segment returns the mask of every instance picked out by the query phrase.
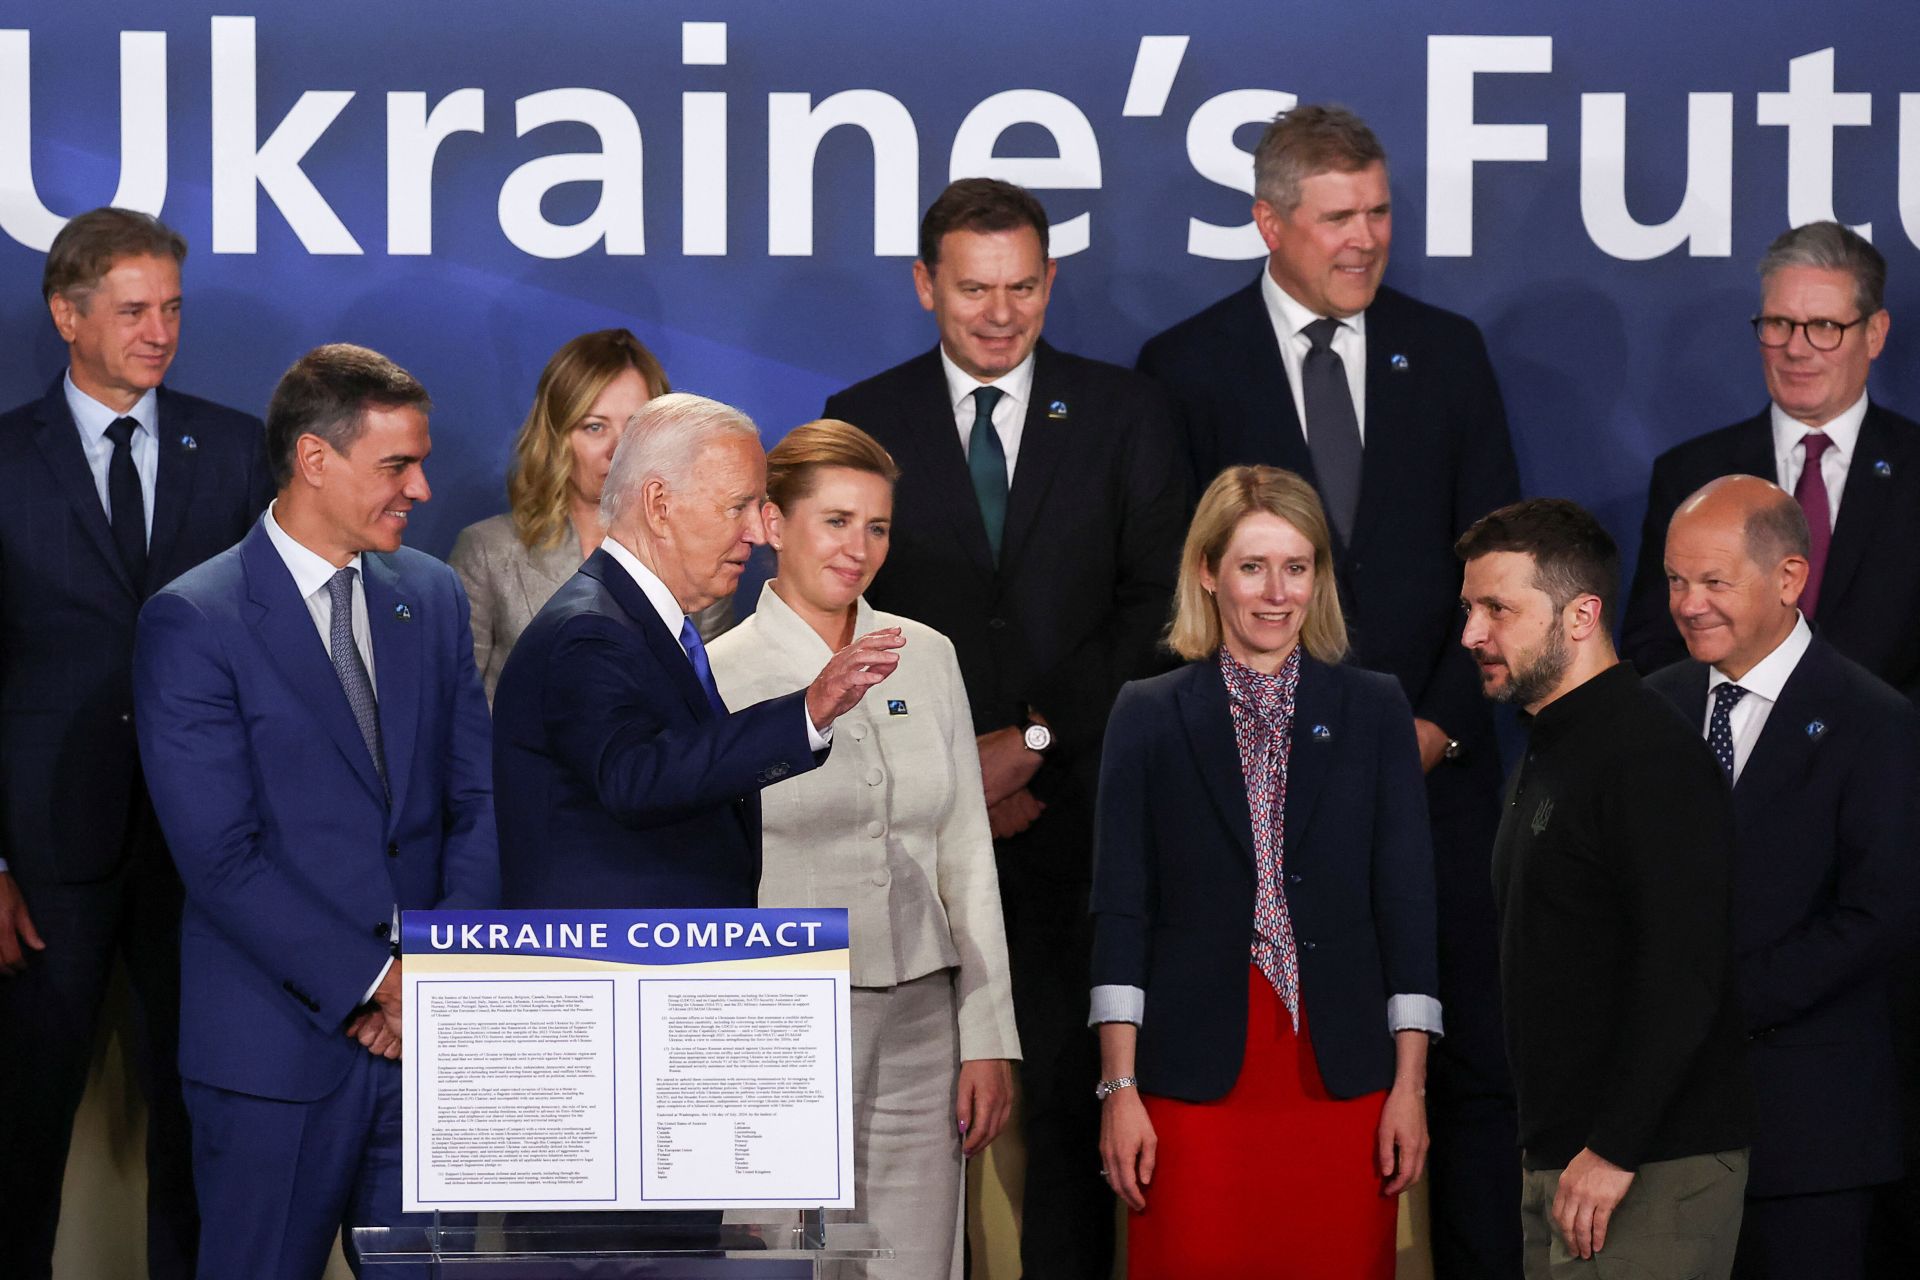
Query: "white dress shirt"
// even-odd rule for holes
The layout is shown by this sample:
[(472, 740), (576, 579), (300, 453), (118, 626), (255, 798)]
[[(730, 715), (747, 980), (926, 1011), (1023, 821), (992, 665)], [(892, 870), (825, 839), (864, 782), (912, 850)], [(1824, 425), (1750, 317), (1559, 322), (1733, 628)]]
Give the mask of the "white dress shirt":
[(157, 394), (151, 388), (123, 415), (76, 388), (69, 371), (63, 380), (66, 401), (74, 419), (102, 505), (111, 523), (112, 515), (109, 488), (109, 469), (115, 446), (106, 434), (109, 426), (120, 417), (129, 417), (139, 423), (139, 429), (131, 434), (130, 449), (142, 490), (145, 524), (150, 539), (152, 525), (158, 458)]
[(1013, 481), (1033, 380), (1034, 356), (1031, 352), (1020, 364), (998, 379), (983, 383), (956, 366), (942, 345), (940, 355), (963, 453), (967, 455), (977, 411), (973, 392), (983, 386), (994, 386), (1003, 392), (991, 413), (994, 428), (1002, 443), (1009, 487)]
[[(1309, 433), (1302, 382), (1302, 366), (1312, 344), (1303, 330), (1321, 317), (1287, 294), (1267, 271), (1261, 272), (1261, 289), (1286, 371), (1303, 437)], [(1333, 351), (1341, 358), (1352, 398), (1356, 422), (1363, 446), (1365, 441), (1365, 374), (1366, 346), (1364, 311), (1340, 321), (1331, 343)]]
[[(1827, 490), (1830, 522), (1837, 522), (1844, 486), (1869, 403), (1864, 392), (1853, 405), (1819, 429), (1832, 443), (1820, 459), (1821, 477)], [(1787, 414), (1778, 404), (1772, 404), (1770, 411), (1776, 469), (1779, 485), (1791, 495), (1800, 479), (1805, 461), (1804, 439), (1815, 430)]]
[[(600, 545), (628, 574), (643, 593), (677, 643), (688, 617), (664, 582), (631, 551), (612, 536), (607, 536)], [(832, 740), (833, 726), (820, 729), (815, 727), (802, 701), (802, 712), (808, 733), (810, 749), (815, 752), (826, 750)]]
[(1710, 670), (1707, 704), (1702, 725), (1703, 737), (1710, 733), (1715, 691), (1721, 684), (1736, 683), (1747, 691), (1728, 713), (1734, 750), (1733, 782), (1737, 781), (1785, 684), (1810, 645), (1812, 634), (1806, 619), (1801, 615), (1787, 638), (1735, 683), (1717, 669)]

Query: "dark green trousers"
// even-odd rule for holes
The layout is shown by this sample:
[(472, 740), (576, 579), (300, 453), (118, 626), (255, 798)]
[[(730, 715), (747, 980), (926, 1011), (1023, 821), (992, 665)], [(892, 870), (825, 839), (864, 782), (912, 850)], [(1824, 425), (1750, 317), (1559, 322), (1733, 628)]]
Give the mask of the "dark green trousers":
[(1562, 1169), (1525, 1172), (1521, 1205), (1525, 1280), (1728, 1280), (1738, 1241), (1748, 1169), (1748, 1153), (1745, 1149), (1643, 1164), (1607, 1225), (1604, 1247), (1585, 1261), (1571, 1253), (1550, 1215)]

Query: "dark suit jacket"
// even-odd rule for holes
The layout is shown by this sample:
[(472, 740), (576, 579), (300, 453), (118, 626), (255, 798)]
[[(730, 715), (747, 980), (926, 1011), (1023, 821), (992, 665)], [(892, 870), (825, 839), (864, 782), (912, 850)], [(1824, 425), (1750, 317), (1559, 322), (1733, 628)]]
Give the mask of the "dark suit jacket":
[[(1480, 516), (1519, 497), (1518, 478), (1503, 405), (1479, 329), (1467, 319), (1383, 287), (1365, 313), (1367, 358), (1362, 486), (1350, 545), (1336, 546), (1336, 569), (1356, 664), (1398, 676), (1416, 715), (1438, 724), (1469, 747), (1479, 764), (1483, 791), (1498, 785), (1489, 717), (1472, 660), (1459, 645), (1461, 568), (1452, 544)], [(1138, 367), (1168, 387), (1185, 428), (1197, 486), (1204, 488), (1223, 468), (1238, 464), (1274, 464), (1314, 480), (1315, 473), (1258, 280), (1147, 342)]]
[(497, 857), (487, 761), (487, 709), (473, 660), (466, 598), (450, 568), (415, 550), (361, 556), (390, 803), (311, 614), (261, 523), (239, 545), (183, 576), (148, 602), (140, 617), (133, 671), (141, 758), (159, 820), (187, 891), (182, 928), (181, 1071), (189, 1079), (261, 1097), (308, 1102), (327, 1095), (366, 1051), (341, 1030), (390, 954), (392, 909), (479, 909), (497, 906)]
[(759, 788), (816, 766), (804, 722), (804, 690), (717, 716), (682, 649), (627, 571), (602, 548), (544, 606), (522, 634), (501, 674), (494, 701), (494, 765), (505, 905), (512, 908), (643, 907), (751, 907), (755, 902), (760, 871)]
[[(1748, 1192), (1760, 1196), (1822, 1192), (1877, 1184), (1899, 1176), (1901, 1166), (1898, 1094), (1888, 1000), (1889, 962), (1908, 937), (1920, 891), (1920, 714), (1894, 690), (1817, 637), (1789, 678), (1733, 790), (1737, 830), (1733, 920), (1737, 985), (1748, 1031), (1758, 1119)], [(1700, 727), (1708, 710), (1708, 667), (1689, 660), (1666, 668), (1647, 680)]]
[(994, 565), (972, 486), (937, 348), (831, 397), (824, 416), (850, 421), (878, 439), (901, 465), (889, 558), (866, 595), (875, 608), (905, 615), (944, 633), (955, 646), (977, 733), (1025, 722), (1029, 706), (1047, 717), (1056, 741), (1033, 787), (1050, 808), (1026, 835), (1026, 858), (1062, 876), (1083, 879), (1088, 874), (1091, 809), (1106, 718), (1121, 684), (1155, 669), (1155, 645), (1166, 622), (1187, 513), (1186, 485), (1162, 393), (1146, 380), (1118, 367), (1064, 353), (1043, 342), (1038, 345), (1030, 402), (1010, 491), (1000, 564)]
[[(1246, 981), (1257, 882), (1249, 808), (1227, 693), (1215, 660), (1209, 658), (1125, 687), (1109, 725), (1100, 786), (1093, 906), (1097, 923), (1093, 983), (1145, 989), (1136, 1071), (1146, 1090), (1192, 1101), (1213, 1101), (1230, 1091), (1241, 1069), (1246, 1031)], [(1434, 871), (1416, 744), (1407, 701), (1393, 680), (1378, 673), (1304, 659), (1298, 690), (1286, 796), (1284, 890), (1298, 945), (1302, 1009), (1319, 1069), (1331, 1094), (1346, 1098), (1389, 1087), (1395, 1066), (1386, 1002), (1394, 994), (1438, 995)]]
[(133, 583), (120, 559), (59, 378), (45, 396), (0, 416), (0, 835), (0, 853), (23, 880), (60, 883), (101, 881), (119, 865), (138, 784), (131, 671), (136, 616), (148, 594), (240, 540), (271, 495), (260, 420), (162, 387), (158, 393), (159, 450), (146, 581)]
[[(1913, 699), (1920, 699), (1920, 557), (1904, 552), (1920, 545), (1920, 425), (1870, 402), (1846, 480), (1816, 610), (1811, 620), (1816, 632), (1838, 650)], [(1663, 551), (1669, 522), (1682, 501), (1705, 483), (1726, 474), (1750, 474), (1777, 482), (1769, 410), (1751, 419), (1701, 436), (1666, 451), (1654, 463), (1634, 580), (1624, 617), (1622, 651), (1644, 673), (1688, 657), (1668, 610)]]

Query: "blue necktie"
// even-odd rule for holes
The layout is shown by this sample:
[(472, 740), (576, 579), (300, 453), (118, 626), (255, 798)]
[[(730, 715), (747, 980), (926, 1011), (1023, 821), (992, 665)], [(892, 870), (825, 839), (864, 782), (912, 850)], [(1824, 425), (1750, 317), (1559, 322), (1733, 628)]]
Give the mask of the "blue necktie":
[(995, 387), (983, 386), (975, 389), (976, 416), (969, 440), (968, 465), (991, 551), (996, 565), (1000, 557), (1007, 504), (1009, 483), (1004, 448), (992, 420), (993, 409), (1005, 392)]
[(337, 571), (327, 582), (331, 608), (329, 644), (331, 661), (347, 697), (355, 720), (383, 787), (390, 801), (390, 794), (376, 699), (369, 675), (352, 635), (352, 589), (356, 570), (350, 566)]
[(1735, 750), (1730, 721), (1731, 710), (1749, 691), (1739, 685), (1729, 682), (1718, 685), (1714, 691), (1715, 701), (1709, 724), (1708, 741), (1730, 783), (1734, 780)]
[(703, 642), (691, 618), (684, 618), (679, 640), (712, 707), (719, 716), (726, 717), (729, 712), (717, 688)]

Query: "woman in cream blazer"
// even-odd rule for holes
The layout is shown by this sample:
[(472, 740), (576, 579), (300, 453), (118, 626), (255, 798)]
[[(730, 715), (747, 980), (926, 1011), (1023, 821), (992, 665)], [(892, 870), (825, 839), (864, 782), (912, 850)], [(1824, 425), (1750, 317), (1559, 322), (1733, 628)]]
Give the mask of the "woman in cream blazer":
[(834, 725), (831, 753), (823, 767), (763, 791), (761, 906), (847, 908), (851, 940), (857, 1212), (878, 1227), (896, 1252), (895, 1260), (842, 1269), (841, 1274), (921, 1279), (959, 1276), (963, 1156), (985, 1148), (1005, 1122), (1011, 1095), (1011, 1063), (1018, 1055), (998, 884), (969, 707), (952, 645), (942, 634), (909, 619), (874, 611), (860, 594), (884, 561), (896, 468), (882, 446), (847, 423), (825, 421), (796, 428), (769, 455), (767, 535), (778, 556), (777, 577), (763, 587), (755, 613), (708, 649), (713, 672), (725, 702), (738, 707), (805, 687), (831, 652), (876, 628), (899, 627), (906, 640), (895, 672)]
[[(629, 330), (612, 328), (575, 337), (554, 354), (541, 375), (532, 407), (516, 438), (508, 482), (510, 510), (467, 527), (458, 536), (449, 562), (461, 579), (469, 596), (476, 662), (490, 703), (510, 650), (535, 614), (598, 546), (604, 535), (597, 515), (601, 488), (626, 421), (647, 401), (670, 390), (664, 370), (650, 351)], [(732, 621), (731, 600), (723, 599), (694, 617), (703, 637), (712, 638)]]

